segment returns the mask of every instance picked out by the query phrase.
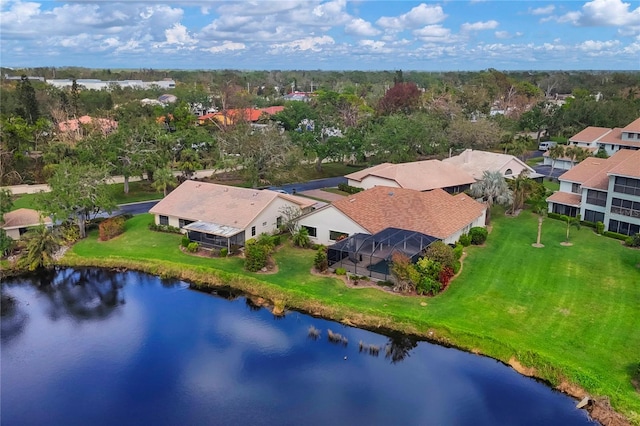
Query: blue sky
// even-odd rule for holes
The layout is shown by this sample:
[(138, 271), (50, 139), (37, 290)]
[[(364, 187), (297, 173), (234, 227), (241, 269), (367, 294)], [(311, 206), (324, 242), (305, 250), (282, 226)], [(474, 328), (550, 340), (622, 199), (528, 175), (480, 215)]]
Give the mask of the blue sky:
[(494, 68), (501, 70), (542, 70), (559, 69), (640, 70), (640, 2), (617, 0), (567, 1), (509, 1), (481, 0), (429, 2), (401, 1), (352, 1), (342, 0), (318, 1), (278, 0), (236, 1), (38, 1), (0, 0), (0, 65), (8, 67), (63, 66), (81, 66), (93, 68), (113, 68), (287, 70), (297, 69), (350, 70), (402, 70), (452, 71)]

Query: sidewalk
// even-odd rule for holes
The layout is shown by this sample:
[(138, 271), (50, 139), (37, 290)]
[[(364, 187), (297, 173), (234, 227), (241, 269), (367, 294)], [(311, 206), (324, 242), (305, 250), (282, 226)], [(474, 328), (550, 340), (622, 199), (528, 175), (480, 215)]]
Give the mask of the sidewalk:
[[(47, 184), (36, 184), (30, 185), (24, 184), (22, 185), (18, 185), (2, 187), (2, 189), (9, 189), (13, 195), (32, 194), (42, 192), (49, 192), (50, 188)], [(220, 173), (225, 172), (222, 170), (209, 169), (205, 170), (200, 170), (195, 172), (193, 178), (201, 178), (208, 177), (215, 173)], [(124, 176), (113, 176), (107, 181), (111, 184), (120, 183), (124, 182)], [(139, 175), (135, 177), (130, 177), (128, 182), (133, 182), (143, 180)], [(177, 171), (173, 174), (177, 176), (181, 175), (181, 172)]]

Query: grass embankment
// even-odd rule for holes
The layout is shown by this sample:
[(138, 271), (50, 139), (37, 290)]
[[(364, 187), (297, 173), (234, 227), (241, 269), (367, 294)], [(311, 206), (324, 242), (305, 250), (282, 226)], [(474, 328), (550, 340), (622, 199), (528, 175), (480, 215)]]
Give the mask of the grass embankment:
[(128, 220), (125, 234), (109, 242), (98, 242), (95, 233), (69, 250), (62, 262), (70, 266), (83, 265), (130, 267), (161, 275), (178, 277), (198, 283), (226, 285), (315, 314), (364, 327), (382, 327), (420, 335), (488, 355), (506, 362), (515, 357), (522, 365), (536, 368), (536, 375), (557, 386), (564, 380), (581, 386), (593, 396), (609, 396), (614, 407), (640, 425), (640, 395), (632, 386), (631, 379), (640, 361), (640, 251), (623, 247), (618, 241), (595, 235), (591, 229), (571, 230), (572, 247), (561, 246), (566, 228), (561, 222), (548, 219), (544, 221), (542, 241), (546, 247), (537, 250), (530, 245), (536, 238), (537, 218), (526, 210), (517, 219), (494, 213), (493, 230), (485, 247), (469, 247), (462, 273), (444, 293), (434, 298), (404, 297), (369, 288), (348, 288), (338, 279), (309, 274), (314, 252), (285, 246), (275, 256), (278, 266), (277, 274), (265, 275), (243, 272), (240, 258), (201, 258), (182, 253), (178, 248), (180, 235), (150, 232), (146, 225), (152, 220), (150, 215), (141, 215)]

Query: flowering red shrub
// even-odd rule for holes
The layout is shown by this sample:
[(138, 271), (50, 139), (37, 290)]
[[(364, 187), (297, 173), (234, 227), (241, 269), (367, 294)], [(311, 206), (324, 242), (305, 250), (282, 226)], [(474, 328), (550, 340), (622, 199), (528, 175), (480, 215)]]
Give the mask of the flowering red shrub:
[(443, 289), (447, 286), (455, 274), (452, 268), (450, 267), (443, 267), (439, 274), (439, 282), (443, 285)]
[(123, 233), (124, 232), (125, 218), (121, 216), (111, 218), (107, 219), (99, 224), (99, 238), (102, 242), (113, 238)]

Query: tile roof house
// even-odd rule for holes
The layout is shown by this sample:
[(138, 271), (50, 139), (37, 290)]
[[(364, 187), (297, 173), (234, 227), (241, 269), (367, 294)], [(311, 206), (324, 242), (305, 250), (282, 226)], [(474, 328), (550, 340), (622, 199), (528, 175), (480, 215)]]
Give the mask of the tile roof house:
[(93, 118), (87, 115), (79, 117), (78, 119), (71, 119), (58, 123), (58, 131), (70, 136), (74, 139), (81, 139), (83, 136), (83, 127), (94, 127), (99, 130), (105, 135), (110, 133), (118, 128), (118, 122), (116, 121), (104, 118)]
[(347, 236), (357, 233), (375, 234), (389, 227), (418, 232), (441, 239), (447, 243), (455, 243), (463, 233), (475, 226), (485, 226), (486, 206), (477, 202), (465, 194), (452, 195), (441, 189), (424, 192), (411, 189), (377, 186), (356, 194), (351, 195), (299, 218), (298, 224), (307, 228), (313, 241), (320, 244), (329, 245)]
[(298, 209), (302, 213), (310, 212), (316, 201), (302, 197), (279, 193), (274, 191), (251, 189), (187, 180), (154, 206), (150, 211), (155, 217), (155, 224), (173, 226), (184, 230), (192, 241), (196, 241), (206, 247), (224, 247), (231, 248), (231, 245), (242, 247), (247, 239), (266, 233), (270, 234), (276, 231), (286, 217), (282, 211), (287, 208)]
[(559, 177), (560, 189), (547, 199), (550, 212), (576, 217), (579, 213), (582, 220), (590, 222), (602, 222), (607, 230), (627, 235), (631, 235), (640, 232), (640, 150), (621, 149), (606, 159), (591, 157), (586, 159)]
[(470, 174), (477, 180), (483, 179), (483, 173), (486, 171), (494, 172), (498, 171), (506, 178), (511, 178), (520, 174), (521, 172), (526, 171), (529, 178), (536, 179), (544, 177), (534, 171), (535, 170), (521, 160), (512, 155), (468, 149), (458, 155), (441, 160), (445, 163), (452, 164), (460, 168)]
[(35, 210), (25, 208), (21, 208), (4, 214), (4, 222), (0, 223), (0, 227), (5, 230), (7, 235), (14, 240), (19, 240), (24, 233), (28, 231), (29, 228), (38, 226), (42, 223), (46, 226), (52, 226), (52, 220), (48, 217), (42, 216), (41, 213)]
[(440, 188), (450, 193), (462, 192), (476, 182), (473, 176), (455, 165), (437, 160), (426, 160), (414, 162), (397, 164), (383, 163), (345, 176), (350, 186), (367, 189), (377, 186), (395, 187), (423, 191), (427, 191)]
[(580, 146), (586, 148), (592, 148), (596, 151), (602, 147), (609, 156), (621, 149), (625, 149), (640, 150), (640, 117), (628, 125), (623, 128), (618, 128), (588, 127), (583, 130), (569, 139), (569, 144)]
[(261, 108), (229, 109), (227, 110), (206, 114), (197, 118), (199, 124), (204, 124), (208, 121), (214, 120), (223, 126), (232, 125), (241, 120), (252, 123), (258, 122), (261, 118), (270, 116), (284, 110), (284, 106), (271, 106), (273, 107)]

